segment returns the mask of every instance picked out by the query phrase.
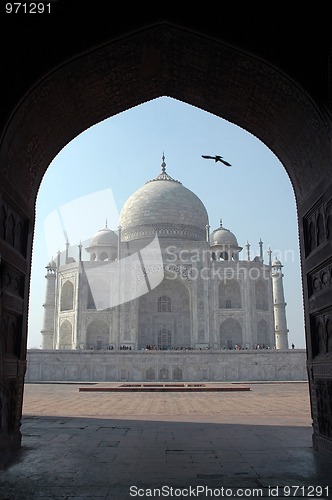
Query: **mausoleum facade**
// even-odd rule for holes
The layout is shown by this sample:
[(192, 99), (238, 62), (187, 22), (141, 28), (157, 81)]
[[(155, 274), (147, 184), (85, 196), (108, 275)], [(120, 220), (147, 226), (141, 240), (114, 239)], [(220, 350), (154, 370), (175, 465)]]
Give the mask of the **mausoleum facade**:
[(69, 243), (64, 256), (60, 254), (46, 266), (46, 293), (44, 306), (43, 349), (102, 350), (124, 349), (133, 350), (251, 349), (260, 348), (288, 349), (288, 334), (283, 286), (282, 264), (279, 260), (272, 261), (270, 248), (266, 264), (263, 257), (263, 242), (259, 242), (259, 254), (251, 258), (249, 242), (245, 246), (245, 258), (239, 257), (243, 248), (239, 246), (236, 236), (220, 222), (220, 226), (211, 230), (207, 211), (203, 203), (196, 195), (167, 173), (164, 155), (161, 173), (155, 178), (147, 182), (126, 201), (120, 213), (119, 226), (116, 231), (106, 226), (95, 234), (85, 248), (89, 255), (89, 260), (83, 259), (81, 244), (76, 259), (69, 255)]

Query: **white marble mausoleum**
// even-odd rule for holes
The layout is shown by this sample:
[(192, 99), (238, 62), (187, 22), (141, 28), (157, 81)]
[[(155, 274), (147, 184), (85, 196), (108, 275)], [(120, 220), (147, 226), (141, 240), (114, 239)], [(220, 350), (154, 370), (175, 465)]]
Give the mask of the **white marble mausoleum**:
[(266, 253), (267, 258), (265, 263), (262, 240), (259, 244), (259, 255), (251, 256), (249, 243), (245, 244), (244, 257), (239, 257), (242, 250), (235, 235), (220, 222), (220, 227), (210, 228), (208, 214), (202, 201), (192, 192), (168, 174), (163, 156), (161, 173), (147, 182), (128, 199), (121, 210), (118, 228), (112, 230), (106, 226), (95, 234), (85, 248), (89, 255), (89, 260), (82, 259), (82, 245), (75, 260), (70, 254), (69, 243), (65, 254), (47, 264), (42, 348), (46, 350), (183, 350), (222, 350), (267, 348), (281, 350), (288, 349), (288, 334), (283, 283), (282, 263), (278, 260), (272, 261), (270, 248)]

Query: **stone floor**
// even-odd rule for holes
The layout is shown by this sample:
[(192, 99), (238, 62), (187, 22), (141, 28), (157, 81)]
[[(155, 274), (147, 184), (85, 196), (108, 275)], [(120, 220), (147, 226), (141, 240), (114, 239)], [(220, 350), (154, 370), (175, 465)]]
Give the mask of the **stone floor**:
[(10, 464), (0, 472), (0, 500), (61, 499), (111, 499), (118, 500), (136, 498), (241, 498), (245, 497), (276, 498), (300, 496), (306, 498), (332, 498), (332, 457), (313, 451), (311, 444), (311, 423), (307, 383), (294, 383), (249, 383), (250, 391), (240, 392), (171, 392), (127, 393), (105, 392), (80, 392), (79, 388), (88, 384), (29, 384), (25, 385), (22, 449)]

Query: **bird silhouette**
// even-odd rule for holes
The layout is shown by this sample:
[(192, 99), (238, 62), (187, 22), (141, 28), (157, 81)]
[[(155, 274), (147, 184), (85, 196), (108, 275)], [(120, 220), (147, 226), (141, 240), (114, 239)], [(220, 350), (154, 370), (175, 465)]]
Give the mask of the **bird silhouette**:
[(202, 158), (207, 159), (214, 159), (215, 162), (222, 162), (223, 164), (227, 166), (231, 166), (231, 164), (226, 161), (222, 159), (223, 157), (219, 155), (212, 156), (206, 155), (202, 155)]

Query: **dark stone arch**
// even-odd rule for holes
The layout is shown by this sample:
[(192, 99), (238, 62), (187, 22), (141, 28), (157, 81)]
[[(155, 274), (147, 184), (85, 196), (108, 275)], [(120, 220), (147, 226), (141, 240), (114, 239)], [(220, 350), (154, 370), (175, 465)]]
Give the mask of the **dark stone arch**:
[[(24, 218), (22, 241), (25, 247), (20, 258), (15, 249), (8, 248), (7, 234), (2, 234), (8, 263), (25, 274), (23, 308), (16, 311), (21, 317), (22, 345), (26, 344), (26, 325), (29, 290), (29, 269), (31, 258), (35, 198), (42, 178), (49, 164), (60, 150), (74, 138), (89, 127), (124, 110), (160, 96), (169, 96), (200, 108), (235, 124), (252, 133), (271, 149), (285, 167), (293, 187), (297, 203), (303, 279), (303, 288), (310, 383), (314, 389), (320, 385), (320, 363), (313, 363), (311, 326), (314, 313), (308, 294), (308, 274), (331, 258), (331, 250), (323, 243), (313, 252), (308, 252), (308, 222), (332, 195), (330, 132), (332, 127), (330, 116), (322, 106), (318, 107), (314, 99), (277, 67), (244, 50), (218, 40), (216, 36), (202, 35), (164, 23), (158, 23), (84, 52), (45, 74), (45, 65), (42, 71), (42, 78), (18, 101), (2, 131), (0, 153), (0, 178), (1, 194), (7, 196), (6, 207), (18, 206)], [(315, 446), (324, 448), (332, 453), (332, 439), (322, 431), (326, 426), (319, 426), (315, 415), (319, 412), (321, 391), (311, 390), (314, 425)], [(2, 438), (10, 447), (20, 443), (19, 415), (22, 404), (21, 400), (17, 402), (16, 420), (10, 427), (12, 435)], [(18, 376), (13, 383), (18, 386), (13, 393), (21, 395), (24, 376), (25, 349), (22, 349), (22, 358)], [(332, 389), (332, 370), (324, 366), (325, 385)], [(320, 310), (331, 306), (331, 294), (326, 294), (320, 303)]]
[[(166, 24), (151, 27), (126, 37), (125, 43), (121, 40), (112, 41), (70, 60), (45, 77), (29, 94), (7, 124), (6, 136), (1, 153), (9, 156), (11, 165), (17, 154), (26, 154), (21, 168), (31, 167), (28, 185), (23, 189), (24, 177), (20, 176), (20, 168), (15, 168), (11, 178), (27, 200), (33, 202), (41, 180), (49, 163), (60, 150), (80, 133), (95, 124), (120, 112), (160, 96), (169, 96), (198, 107), (232, 122), (254, 134), (273, 151), (284, 165), (291, 179), (297, 199), (302, 199), (302, 189), (311, 189), (323, 168), (313, 153), (316, 145), (321, 147), (321, 158), (328, 146), (316, 135), (321, 127), (321, 133), (327, 132), (326, 123), (311, 101), (305, 97), (299, 88), (277, 70), (251, 55), (230, 46), (177, 27)], [(9, 152), (7, 142), (14, 137), (17, 126), (22, 130), (20, 151), (15, 150), (15, 139)], [(151, 50), (157, 55), (148, 67), (143, 63), (142, 54), (148, 55)], [(311, 124), (304, 135), (294, 135), (294, 125), (303, 131), (303, 119)], [(177, 43), (178, 55), (176, 59), (170, 49), (172, 42)], [(310, 127), (316, 130), (311, 143), (307, 140), (310, 135)], [(309, 160), (318, 165), (316, 171), (308, 167)], [(292, 119), (285, 120), (285, 109)], [(287, 139), (292, 132), (292, 143)], [(29, 130), (23, 124), (29, 122)], [(66, 85), (69, 79), (73, 85)], [(299, 149), (303, 154), (299, 158)]]

